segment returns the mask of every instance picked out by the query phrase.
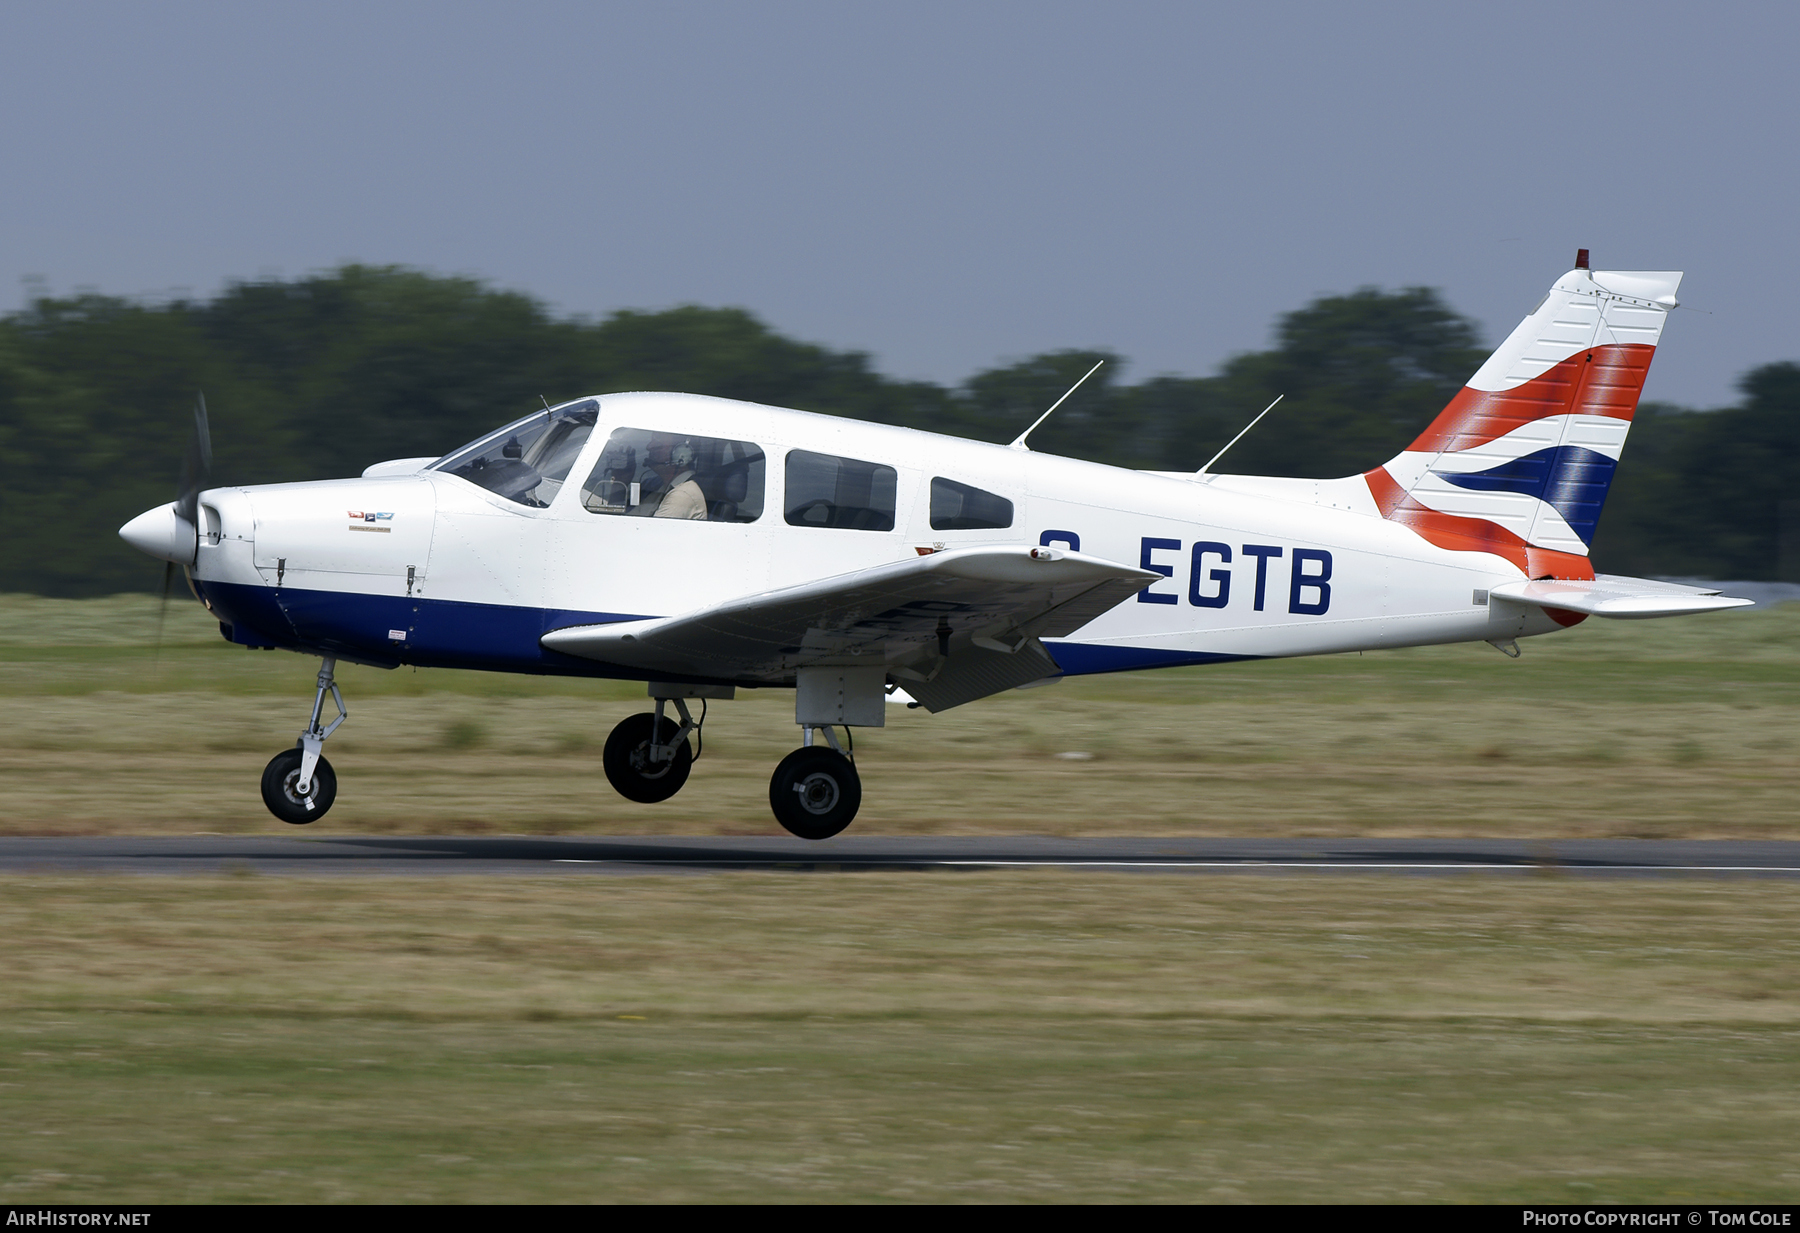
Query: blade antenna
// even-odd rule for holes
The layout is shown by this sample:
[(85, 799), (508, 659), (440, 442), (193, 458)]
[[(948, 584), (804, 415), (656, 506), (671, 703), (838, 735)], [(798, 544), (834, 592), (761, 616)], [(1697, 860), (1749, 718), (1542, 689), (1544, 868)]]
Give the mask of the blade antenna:
[(1106, 360), (1101, 360), (1091, 368), (1060, 398), (1010, 444), (1009, 448), (1027, 451), (1031, 448), (1026, 443), (1027, 436), (1039, 426), (1089, 378), (1104, 364)]
[(1197, 477), (1205, 476), (1222, 456), (1245, 435), (1284, 398), (1286, 394), (1280, 394), (1273, 401), (1235, 436), (1196, 473)]

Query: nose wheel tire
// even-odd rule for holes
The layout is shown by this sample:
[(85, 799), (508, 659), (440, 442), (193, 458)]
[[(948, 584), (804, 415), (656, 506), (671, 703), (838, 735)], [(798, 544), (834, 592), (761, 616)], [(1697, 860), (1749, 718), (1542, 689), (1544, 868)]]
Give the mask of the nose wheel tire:
[[(614, 727), (605, 744), (602, 757), (605, 773), (612, 786), (626, 799), (642, 803), (657, 803), (668, 799), (677, 793), (687, 781), (692, 765), (692, 751), (686, 738), (674, 745), (674, 757), (651, 761), (649, 754), (656, 717), (652, 712), (631, 715)], [(681, 726), (665, 716), (662, 722), (660, 743), (664, 745), (676, 740)]]
[(777, 820), (791, 833), (803, 839), (822, 840), (837, 835), (851, 823), (860, 807), (861, 793), (860, 778), (853, 763), (842, 754), (824, 747), (803, 747), (789, 754), (777, 767), (770, 782), (770, 803)]
[(288, 824), (303, 825), (315, 821), (329, 811), (335, 799), (336, 787), (335, 773), (327, 760), (321, 757), (315, 767), (309, 793), (303, 797), (297, 793), (303, 753), (296, 747), (279, 752), (268, 764), (261, 779), (261, 790), (265, 804), (275, 817)]

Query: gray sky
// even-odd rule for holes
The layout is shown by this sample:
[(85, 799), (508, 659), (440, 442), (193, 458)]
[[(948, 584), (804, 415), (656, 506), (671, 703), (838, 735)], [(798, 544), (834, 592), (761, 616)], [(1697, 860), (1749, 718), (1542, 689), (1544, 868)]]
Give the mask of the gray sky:
[(1794, 5), (1502, 4), (899, 3), (117, 4), (66, 2), (0, 9), (0, 306), (17, 307), (33, 274), (59, 295), (83, 286), (124, 295), (213, 294), (229, 280), (299, 275), (353, 260), (477, 276), (583, 314), (690, 303), (745, 306), (791, 337), (870, 352), (885, 373), (949, 381), (1055, 347), (1110, 346), (1131, 360), (1127, 381), (1167, 372), (1206, 374), (1232, 353), (1266, 347), (1277, 314), (1361, 285), (1438, 287), (1496, 343), (1585, 245), (1602, 268), (1685, 268), (1684, 310), (1670, 323), (1645, 396), (1704, 406), (1732, 401), (1734, 381), (1755, 364), (1800, 357), (1792, 279), (1800, 268), (1797, 9)]

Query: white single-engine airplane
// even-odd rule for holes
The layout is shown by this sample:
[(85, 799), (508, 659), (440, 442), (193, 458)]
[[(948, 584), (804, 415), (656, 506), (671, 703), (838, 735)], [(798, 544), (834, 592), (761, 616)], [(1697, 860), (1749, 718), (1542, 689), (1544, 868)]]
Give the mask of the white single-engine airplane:
[(1587, 551), (1681, 274), (1589, 270), (1586, 251), (1413, 444), (1365, 474), (1326, 480), (1127, 470), (946, 436), (728, 400), (666, 393), (615, 393), (547, 407), (445, 456), (376, 463), (356, 479), (205, 489), (206, 427), (203, 407), (179, 500), (137, 516), (119, 534), (144, 552), (182, 567), (230, 642), (321, 656), (311, 717), (296, 746), (275, 756), (261, 779), (265, 803), (283, 822), (310, 823), (332, 807), (337, 781), (321, 747), (347, 715), (333, 674), (337, 661), (645, 680), (655, 709), (621, 721), (604, 745), (604, 772), (622, 796), (645, 803), (669, 799), (688, 779), (707, 700), (730, 699), (738, 688), (794, 687), (802, 744), (775, 768), (769, 802), (784, 828), (810, 840), (834, 836), (853, 819), (862, 798), (849, 729), (883, 726), (888, 693), (900, 689), (932, 712), (1065, 675), (1483, 640), (1516, 655), (1516, 638), (1555, 632), (1591, 615), (1643, 619), (1746, 605), (1714, 591), (1594, 573)]

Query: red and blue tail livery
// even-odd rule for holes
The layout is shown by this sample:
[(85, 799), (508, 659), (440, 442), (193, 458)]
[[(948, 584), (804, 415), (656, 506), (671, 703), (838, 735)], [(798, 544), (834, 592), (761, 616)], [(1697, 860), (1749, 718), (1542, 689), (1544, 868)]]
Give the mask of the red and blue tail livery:
[(1510, 560), (1532, 578), (1592, 579), (1588, 553), (1606, 495), (1619, 462), (1650, 362), (1680, 283), (1681, 273), (1596, 271), (1580, 266), (1565, 275), (1407, 451), (1364, 476), (1381, 513), (1441, 547), (1491, 552)]

